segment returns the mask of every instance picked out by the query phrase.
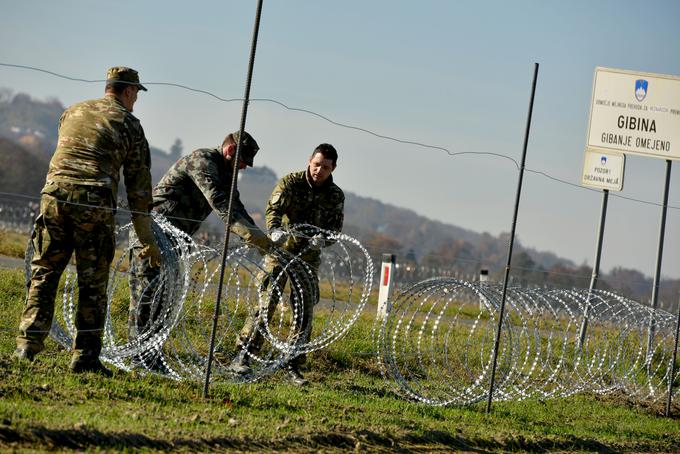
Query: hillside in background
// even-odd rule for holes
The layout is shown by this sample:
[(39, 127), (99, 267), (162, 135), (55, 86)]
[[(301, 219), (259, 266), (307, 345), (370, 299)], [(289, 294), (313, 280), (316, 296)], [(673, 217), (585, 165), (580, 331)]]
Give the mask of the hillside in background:
[(34, 151), (11, 140), (0, 136), (0, 191), (4, 192), (34, 196), (38, 195), (44, 183), (49, 161), (49, 157), (39, 152)]
[[(453, 275), (476, 276), (481, 268), (489, 269), (492, 279), (500, 280), (507, 257), (508, 233), (497, 236), (472, 231), (426, 218), (411, 210), (384, 203), (378, 200), (345, 191), (346, 198), (344, 231), (360, 240), (377, 261), (384, 252), (395, 253), (399, 263), (408, 264), (413, 273), (408, 278), (416, 280), (439, 275)], [(12, 94), (10, 90), (0, 88), (0, 192), (37, 197), (43, 184), (49, 160), (57, 139), (57, 125), (64, 107), (58, 100), (38, 101), (25, 94)], [(571, 261), (560, 257), (549, 251), (539, 251), (525, 247), (516, 238), (512, 275), (516, 284), (563, 287), (588, 287), (591, 269), (583, 264), (579, 268)], [(268, 167), (253, 167), (239, 174), (239, 191), (246, 207), (259, 225), (263, 227), (266, 202), (279, 177)], [(650, 278), (635, 270), (616, 268), (610, 273), (601, 277), (599, 287), (614, 289), (641, 301), (648, 301), (652, 285)], [(152, 175), (154, 184), (183, 153), (181, 140), (177, 139), (170, 152), (152, 147)], [(680, 280), (664, 280), (661, 287), (662, 305), (675, 306), (680, 285)], [(213, 214), (201, 230), (221, 238), (224, 224)], [(24, 197), (4, 195), (0, 199), (0, 203), (26, 203)], [(121, 184), (119, 199), (125, 207), (124, 184)]]
[[(53, 99), (45, 101), (36, 100), (23, 93), (15, 94), (5, 88), (0, 88), (0, 166), (0, 191), (34, 196), (38, 195), (43, 185), (50, 158), (56, 146), (59, 120), (65, 108), (60, 101)], [(180, 149), (171, 153), (152, 147), (151, 151), (153, 163), (152, 170), (153, 182), (157, 182), (177, 158), (181, 152), (181, 144), (179, 144)]]

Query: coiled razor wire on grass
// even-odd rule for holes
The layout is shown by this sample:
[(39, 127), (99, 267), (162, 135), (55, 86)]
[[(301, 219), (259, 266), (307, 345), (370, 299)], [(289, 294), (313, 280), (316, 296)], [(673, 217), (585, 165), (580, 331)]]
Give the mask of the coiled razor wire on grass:
[[(308, 353), (325, 348), (345, 334), (359, 317), (367, 302), (371, 292), (375, 270), (369, 253), (357, 239), (345, 234), (322, 229), (308, 224), (298, 224), (289, 228), (289, 232), (294, 238), (309, 239), (320, 234), (325, 240), (325, 246), (322, 250), (318, 278), (322, 292), (315, 308), (315, 320), (311, 338), (308, 343), (297, 345), (298, 354)], [(303, 259), (312, 247), (308, 243), (295, 257), (294, 263), (299, 262), (302, 266), (309, 267)]]
[[(317, 274), (305, 260), (310, 248), (308, 244), (295, 255), (278, 248), (269, 254), (281, 265), (281, 271), (274, 275), (268, 274), (263, 258), (244, 246), (228, 254), (223, 293), (225, 304), (217, 331), (212, 378), (233, 381), (253, 381), (276, 370), (295, 356), (324, 348), (344, 335), (361, 313), (370, 293), (373, 277), (373, 266), (369, 254), (357, 240), (345, 234), (328, 231), (309, 225), (299, 225), (291, 227), (288, 233), (305, 244), (306, 240), (318, 234), (324, 235), (328, 244), (321, 255), (321, 265)], [(213, 250), (211, 258), (204, 254), (200, 269), (204, 279), (192, 279), (193, 283), (203, 281), (203, 285), (194, 288), (195, 297), (187, 299), (191, 307), (185, 308), (182, 322), (171, 333), (164, 346), (165, 357), (174, 358), (174, 364), (181, 364), (181, 368), (168, 364), (174, 370), (181, 369), (183, 378), (201, 379), (207, 355), (211, 311), (217, 290), (214, 284), (218, 269), (217, 252)], [(270, 317), (265, 309), (259, 312), (263, 319), (258, 332), (265, 340), (260, 348), (252, 348), (253, 337), (236, 341), (247, 319), (254, 318), (258, 309), (266, 308), (270, 300), (279, 301)], [(305, 298), (320, 299), (321, 303), (315, 309), (312, 335), (307, 343), (301, 342), (296, 328), (302, 318)], [(236, 375), (231, 372), (229, 365), (237, 355), (244, 355), (249, 359), (250, 373)], [(262, 285), (266, 278), (271, 282), (269, 286)], [(318, 295), (320, 280), (322, 293)], [(197, 336), (197, 327), (203, 331)]]
[[(496, 372), (494, 400), (561, 397), (587, 391), (604, 394), (619, 391), (642, 400), (659, 400), (665, 395), (670, 376), (676, 317), (661, 310), (653, 310), (627, 298), (604, 291), (509, 288)], [(450, 278), (435, 278), (417, 283), (393, 298), (390, 311), (378, 327), (375, 339), (375, 352), (383, 374), (396, 392), (410, 399), (438, 406), (471, 404), (487, 399), (489, 377), (502, 290), (500, 285), (467, 282)], [(582, 347), (578, 348), (579, 332), (586, 304), (590, 305), (588, 327)], [(656, 329), (651, 352), (647, 355), (648, 326), (653, 318)]]
[[(302, 224), (289, 228), (289, 234), (305, 245), (296, 255), (277, 248), (267, 254), (282, 266), (279, 275), (271, 275), (264, 269), (264, 259), (255, 249), (244, 246), (231, 248), (227, 257), (222, 294), (225, 302), (221, 310), (216, 340), (212, 379), (236, 382), (254, 381), (275, 371), (295, 356), (324, 348), (344, 335), (360, 315), (371, 291), (374, 269), (369, 253), (357, 240), (347, 235)], [(142, 332), (130, 333), (127, 326), (130, 319), (137, 325), (141, 304), (133, 311), (129, 311), (130, 246), (124, 246), (133, 225), (129, 224), (118, 229), (117, 242), (123, 253), (113, 262), (109, 280), (107, 309), (101, 359), (126, 371), (136, 368), (181, 380), (186, 379), (201, 380), (208, 355), (210, 330), (220, 256), (215, 249), (197, 244), (193, 239), (174, 227), (161, 215), (154, 213), (152, 227), (162, 253), (161, 267), (157, 277), (142, 291), (147, 293), (148, 313), (155, 314)], [(59, 343), (69, 350), (76, 332), (75, 326), (77, 278), (73, 270), (66, 270), (63, 287), (61, 314), (56, 314), (50, 334)], [(251, 347), (252, 338), (237, 345), (237, 338), (246, 321), (272, 299), (278, 301), (270, 318), (262, 310), (264, 322), (259, 325), (259, 332), (265, 340), (257, 351)], [(301, 342), (296, 329), (302, 317), (305, 296), (317, 300), (321, 300), (315, 310), (312, 334), (308, 342)], [(322, 251), (317, 274), (304, 259), (310, 252), (308, 239), (318, 234), (326, 237), (326, 247)], [(246, 373), (234, 374), (229, 366), (238, 354), (246, 354), (251, 369)], [(27, 277), (33, 252), (30, 243), (26, 256)], [(262, 285), (265, 278), (274, 284), (286, 281), (284, 285)]]

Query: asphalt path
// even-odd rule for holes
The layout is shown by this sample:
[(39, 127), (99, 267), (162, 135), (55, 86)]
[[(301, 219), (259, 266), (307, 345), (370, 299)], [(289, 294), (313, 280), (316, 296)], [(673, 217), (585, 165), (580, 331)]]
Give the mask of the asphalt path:
[(0, 268), (9, 269), (24, 269), (24, 258), (20, 258), (5, 256), (0, 255)]
[[(19, 258), (0, 255), (0, 269), (15, 269), (24, 271), (24, 258)], [(358, 295), (354, 295), (354, 303), (349, 304), (342, 302), (337, 302), (336, 310), (347, 310), (351, 312), (353, 310), (352, 306), (358, 303)], [(334, 308), (334, 303), (331, 299), (321, 298), (316, 307), (320, 308), (329, 309)], [(376, 307), (367, 303), (363, 308), (362, 312), (371, 314), (375, 312)], [(216, 287), (216, 284), (213, 284), (209, 287)]]

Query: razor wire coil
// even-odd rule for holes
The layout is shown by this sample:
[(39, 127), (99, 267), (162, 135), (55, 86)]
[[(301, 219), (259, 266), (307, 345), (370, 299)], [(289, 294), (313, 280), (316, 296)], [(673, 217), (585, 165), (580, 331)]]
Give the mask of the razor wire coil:
[[(679, 376), (670, 377), (673, 335), (678, 318), (664, 311), (651, 309), (627, 298), (602, 290), (575, 289), (567, 290), (508, 288), (506, 298), (506, 313), (503, 322), (495, 382), (494, 400), (515, 400), (562, 397), (587, 391), (602, 394), (620, 391), (640, 399), (657, 400), (664, 397), (669, 380), (678, 380)], [(417, 283), (394, 297), (390, 303), (391, 311), (375, 326), (374, 351), (383, 375), (395, 392), (409, 399), (432, 405), (469, 405), (487, 399), (489, 377), (502, 293), (501, 285), (474, 283), (448, 278), (435, 278)], [(646, 352), (649, 327), (652, 322), (655, 328), (651, 350)], [(579, 341), (580, 330), (587, 312), (588, 324), (583, 343)]]
[[(289, 233), (305, 246), (293, 253), (277, 247), (267, 252), (266, 257), (282, 265), (277, 276), (266, 269), (263, 256), (250, 247), (242, 245), (230, 248), (226, 261), (223, 295), (227, 303), (221, 312), (212, 379), (241, 382), (257, 380), (277, 370), (297, 355), (308, 353), (327, 347), (345, 334), (362, 312), (371, 290), (374, 268), (369, 254), (359, 241), (345, 234), (325, 230), (303, 223), (288, 228)], [(146, 309), (151, 316), (142, 329), (135, 332), (143, 305), (129, 307), (131, 270), (136, 238), (130, 223), (117, 230), (117, 241), (120, 247), (129, 238), (127, 247), (111, 267), (107, 297), (108, 301), (103, 334), (102, 359), (119, 368), (129, 370), (136, 368), (181, 380), (190, 379), (200, 380), (207, 360), (210, 310), (216, 292), (219, 255), (215, 249), (198, 244), (161, 215), (154, 213), (152, 225), (161, 253), (161, 265), (156, 277), (141, 291)], [(75, 320), (77, 308), (77, 277), (71, 269), (66, 271), (61, 295), (62, 311), (54, 320), (50, 334), (62, 347), (71, 348), (77, 330)], [(321, 316), (314, 320), (312, 338), (302, 343), (297, 328), (302, 317), (306, 298), (319, 299), (319, 280), (325, 282), (327, 290), (323, 295)], [(265, 310), (259, 316), (263, 321), (255, 332), (266, 340), (253, 353), (247, 344), (237, 345), (237, 337), (247, 320), (257, 318), (257, 311), (273, 300), (278, 302), (270, 318)], [(327, 246), (321, 254), (317, 271), (305, 260), (310, 249), (308, 239), (317, 234), (325, 235)], [(245, 354), (251, 360), (248, 374), (234, 374), (229, 365), (239, 354)], [(24, 261), (28, 280), (33, 251), (30, 241)], [(285, 285), (264, 285), (265, 278), (274, 283), (285, 280)]]

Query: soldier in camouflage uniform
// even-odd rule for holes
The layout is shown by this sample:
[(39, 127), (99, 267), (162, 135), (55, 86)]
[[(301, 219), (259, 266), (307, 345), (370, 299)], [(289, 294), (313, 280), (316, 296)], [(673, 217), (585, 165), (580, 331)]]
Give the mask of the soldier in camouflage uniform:
[[(220, 147), (197, 149), (177, 161), (168, 171), (153, 190), (153, 210), (165, 215), (171, 224), (191, 236), (198, 230), (201, 224), (213, 210), (227, 223), (227, 212), (231, 185), (234, 169), (234, 157), (239, 135), (237, 131), (226, 136)], [(135, 338), (148, 329), (153, 321), (162, 311), (162, 301), (158, 301), (151, 314), (154, 295), (162, 293), (157, 291), (159, 269), (149, 266), (148, 260), (138, 258), (139, 243), (131, 236), (131, 295), (129, 329), (130, 338)], [(241, 201), (238, 191), (236, 191), (232, 212), (231, 232), (241, 237), (245, 242), (257, 247), (265, 253), (272, 247), (271, 240), (257, 227)], [(248, 166), (253, 166), (255, 156), (260, 148), (251, 135), (245, 132), (241, 144), (239, 169), (244, 169)], [(162, 365), (150, 360), (150, 366), (155, 369), (162, 369)]]
[[(296, 238), (285, 232), (285, 226), (306, 223), (328, 230), (339, 232), (342, 228), (344, 217), (344, 193), (333, 181), (331, 173), (335, 170), (337, 163), (337, 152), (331, 144), (319, 144), (312, 154), (309, 160), (307, 169), (286, 175), (276, 185), (268, 202), (266, 213), (266, 222), (272, 241), (293, 254), (297, 254), (309, 246), (308, 250), (300, 257), (311, 267), (313, 274), (311, 281), (317, 287), (310, 293), (304, 291), (303, 300), (304, 305), (302, 319), (296, 329), (298, 333), (298, 343), (303, 344), (309, 341), (312, 325), (313, 309), (318, 301), (318, 279), (317, 274), (320, 263), (321, 248), (331, 244), (319, 235), (310, 239)], [(263, 328), (265, 308), (260, 308), (259, 312), (247, 320), (236, 342), (241, 351), (232, 364), (231, 369), (238, 373), (245, 373), (249, 370), (248, 355), (244, 352), (257, 353), (264, 339), (260, 333)], [(295, 384), (302, 387), (306, 382), (299, 370), (306, 360), (305, 355), (297, 355), (287, 366), (288, 377)], [(282, 267), (272, 255), (265, 257), (265, 271), (269, 272), (269, 278), (265, 279), (262, 285), (271, 286), (269, 279), (280, 275)], [(276, 292), (270, 292), (273, 296), (268, 303), (267, 320), (270, 320), (277, 303)], [(285, 283), (280, 276), (276, 284), (284, 288)]]
[(75, 252), (79, 294), (76, 318), (77, 333), (73, 342), (73, 351), (70, 369), (75, 372), (94, 371), (110, 377), (111, 373), (100, 361), (101, 341), (107, 303), (107, 283), (115, 246), (114, 236), (117, 186), (122, 166), (134, 226), (143, 245), (143, 255), (156, 266), (160, 263), (160, 252), (150, 229), (149, 207), (151, 202), (150, 156), (148, 144), (139, 120), (131, 114), (139, 90), (147, 90), (140, 83), (137, 71), (124, 67), (113, 67), (108, 72), (104, 98), (79, 103), (67, 109), (60, 119), (58, 144), (51, 160), (41, 198), (40, 213), (35, 222), (32, 240), (34, 254), (31, 264), (31, 276), (26, 303), (21, 319), (14, 358), (31, 360), (42, 348), (51, 326), (54, 312), (54, 302), (60, 278), (73, 253)]

